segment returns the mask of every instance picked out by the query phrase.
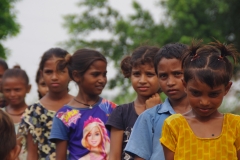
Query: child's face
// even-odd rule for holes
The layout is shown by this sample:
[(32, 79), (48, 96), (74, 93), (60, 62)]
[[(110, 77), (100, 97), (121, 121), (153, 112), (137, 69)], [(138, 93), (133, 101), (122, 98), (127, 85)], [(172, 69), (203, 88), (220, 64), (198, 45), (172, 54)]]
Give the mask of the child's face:
[(198, 80), (191, 80), (186, 83), (184, 82), (185, 88), (186, 86), (186, 91), (188, 99), (194, 113), (199, 116), (204, 117), (210, 116), (215, 114), (218, 113), (217, 109), (218, 109), (222, 102), (224, 96), (226, 95), (230, 88), (232, 83), (230, 82), (226, 87), (224, 84), (217, 86), (213, 88), (209, 87), (207, 84), (203, 83)]
[(89, 68), (80, 79), (76, 81), (79, 85), (80, 92), (82, 90), (85, 94), (92, 95), (100, 95), (105, 86), (107, 82), (107, 76), (106, 78), (107, 70), (107, 66), (106, 62), (100, 60), (96, 60), (98, 61), (93, 62), (91, 66)]
[(42, 98), (45, 94), (46, 96), (47, 91), (48, 93), (48, 88), (46, 84), (43, 79), (44, 78), (40, 78), (37, 85), (38, 85), (38, 90)]
[(11, 78), (6, 78), (3, 83), (3, 93), (6, 100), (9, 104), (9, 105), (16, 106), (21, 104), (25, 102), (25, 97), (28, 92), (29, 94), (30, 88), (30, 86), (26, 84), (26, 82), (21, 78), (9, 77)]
[(137, 92), (138, 96), (149, 97), (158, 92), (160, 85), (159, 87), (159, 83), (157, 75), (155, 72), (154, 66), (149, 64), (145, 64), (143, 65), (139, 65), (135, 67), (132, 68), (131, 77), (130, 77), (132, 85), (135, 91)]
[(46, 84), (50, 91), (55, 92), (59, 92), (66, 91), (68, 87), (68, 84), (70, 80), (68, 73), (68, 71), (66, 67), (63, 71), (58, 71), (56, 67), (57, 67), (57, 61), (61, 59), (59, 58), (53, 57), (51, 58), (45, 62), (44, 67), (42, 72), (42, 76)]
[(98, 127), (94, 127), (88, 134), (87, 137), (87, 141), (91, 147), (95, 147), (99, 146), (99, 145), (101, 141), (101, 137), (102, 139), (101, 134)]
[(158, 65), (158, 76), (161, 89), (168, 97), (171, 100), (178, 101), (186, 97), (186, 93), (184, 91), (184, 87), (182, 81), (183, 77), (183, 73), (181, 61), (175, 58), (171, 59), (162, 58), (159, 62)]

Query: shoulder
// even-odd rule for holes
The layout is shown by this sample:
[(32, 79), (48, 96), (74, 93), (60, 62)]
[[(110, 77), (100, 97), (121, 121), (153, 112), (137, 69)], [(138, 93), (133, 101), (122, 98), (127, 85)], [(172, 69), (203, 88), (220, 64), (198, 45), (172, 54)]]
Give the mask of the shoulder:
[(116, 108), (116, 106), (118, 105), (113, 102), (104, 98), (103, 97), (99, 105), (102, 106), (114, 108)]
[(240, 124), (240, 115), (236, 115), (231, 113), (227, 113), (225, 114), (227, 122), (227, 123), (234, 124)]
[(164, 121), (168, 124), (173, 124), (178, 123), (183, 121), (184, 117), (180, 114), (174, 114), (170, 116)]

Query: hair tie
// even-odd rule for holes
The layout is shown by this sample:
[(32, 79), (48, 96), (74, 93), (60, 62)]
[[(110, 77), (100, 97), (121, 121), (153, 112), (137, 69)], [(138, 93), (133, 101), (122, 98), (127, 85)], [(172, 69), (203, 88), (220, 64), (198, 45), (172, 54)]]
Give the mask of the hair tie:
[(198, 54), (196, 54), (192, 57), (191, 61), (193, 61), (200, 57)]

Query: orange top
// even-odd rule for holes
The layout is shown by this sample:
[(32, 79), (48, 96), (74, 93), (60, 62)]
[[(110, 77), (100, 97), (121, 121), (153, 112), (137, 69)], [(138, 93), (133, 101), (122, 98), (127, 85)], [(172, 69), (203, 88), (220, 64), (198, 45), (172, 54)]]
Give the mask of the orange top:
[(174, 160), (231, 160), (237, 160), (237, 152), (240, 148), (240, 116), (228, 113), (224, 115), (223, 125), (221, 134), (217, 137), (209, 138), (202, 138), (198, 137), (194, 134), (187, 121), (181, 114), (176, 114), (172, 115), (165, 120), (162, 131), (162, 137), (160, 138), (160, 142), (169, 149), (175, 153)]

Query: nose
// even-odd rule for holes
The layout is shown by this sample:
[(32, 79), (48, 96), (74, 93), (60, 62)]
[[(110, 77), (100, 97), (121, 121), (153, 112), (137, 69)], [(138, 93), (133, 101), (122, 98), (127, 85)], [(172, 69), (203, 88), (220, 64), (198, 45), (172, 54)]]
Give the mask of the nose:
[(11, 90), (13, 91), (10, 91), (10, 96), (15, 96), (15, 91)]
[(139, 83), (146, 83), (146, 76), (145, 75), (141, 75), (139, 81)]
[(200, 104), (204, 106), (208, 106), (209, 105), (209, 101), (206, 97), (202, 97), (200, 100)]
[(174, 86), (176, 82), (175, 81), (173, 77), (171, 76), (169, 76), (167, 80), (167, 86)]
[(52, 77), (51, 76), (52, 80), (57, 80), (58, 78), (58, 73), (57, 72), (53, 72)]
[(101, 75), (103, 76), (99, 76), (98, 82), (102, 84), (106, 83), (107, 82), (107, 78), (106, 75)]

